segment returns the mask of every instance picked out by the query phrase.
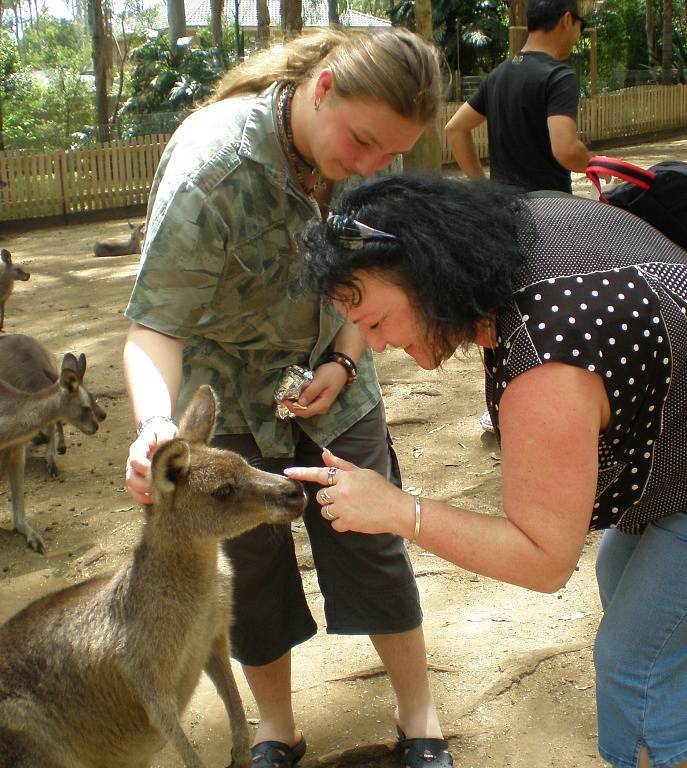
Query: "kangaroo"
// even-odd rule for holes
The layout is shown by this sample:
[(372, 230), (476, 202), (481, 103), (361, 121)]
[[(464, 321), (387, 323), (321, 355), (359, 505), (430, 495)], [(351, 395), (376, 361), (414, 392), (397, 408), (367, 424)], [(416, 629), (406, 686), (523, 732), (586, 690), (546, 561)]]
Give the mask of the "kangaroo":
[(26, 538), (29, 547), (42, 554), (46, 549), (43, 539), (26, 521), (24, 506), (24, 472), (26, 445), (35, 434), (63, 418), (87, 434), (94, 434), (98, 429), (98, 419), (93, 411), (91, 395), (82, 383), (87, 361), (82, 353), (78, 359), (70, 352), (63, 356), (60, 374), (57, 381), (37, 391), (23, 391), (0, 380), (0, 478), (7, 469), (12, 497), (12, 512), (14, 528)]
[(141, 246), (144, 236), (144, 224), (134, 224), (127, 222), (131, 230), (129, 239), (113, 239), (96, 241), (93, 247), (93, 255), (97, 257), (115, 256), (137, 254), (141, 254)]
[(151, 473), (154, 503), (144, 508), (145, 522), (132, 561), (115, 573), (90, 579), (35, 601), (0, 628), (0, 768), (145, 768), (168, 739), (176, 748), (187, 768), (203, 768), (203, 763), (183, 731), (179, 719), (196, 686), (202, 670), (209, 675), (223, 701), (231, 723), (233, 766), (247, 768), (251, 764), (247, 722), (230, 664), (228, 638), (232, 612), (231, 568), (220, 546), (220, 539), (235, 537), (263, 523), (288, 523), (302, 514), (306, 502), (303, 487), (290, 479), (251, 467), (238, 454), (208, 447), (215, 425), (217, 402), (211, 387), (204, 385), (196, 391), (180, 423), (179, 436), (161, 445), (153, 455)]
[[(59, 379), (59, 374), (52, 354), (34, 338), (23, 334), (8, 334), (0, 338), (0, 380), (19, 390), (34, 392), (48, 387)], [(64, 454), (66, 450), (62, 420), (58, 420), (36, 434), (31, 441), (30, 446), (47, 444), (45, 456), (48, 473), (52, 478), (59, 474), (56, 458), (57, 453)], [(106, 419), (106, 412), (97, 402), (94, 396), (89, 392), (92, 411), (99, 423)]]
[(0, 333), (3, 329), (5, 313), (5, 306), (13, 290), (15, 281), (28, 281), (30, 278), (30, 273), (26, 271), (20, 266), (13, 264), (11, 253), (6, 249), (2, 248), (0, 251), (0, 260), (2, 263), (2, 268), (0, 271)]

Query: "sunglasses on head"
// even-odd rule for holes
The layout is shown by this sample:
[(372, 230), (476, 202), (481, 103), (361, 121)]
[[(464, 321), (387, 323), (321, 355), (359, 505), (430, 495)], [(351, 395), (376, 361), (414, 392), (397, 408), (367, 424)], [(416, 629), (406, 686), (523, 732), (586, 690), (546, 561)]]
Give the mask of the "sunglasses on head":
[(587, 25), (586, 20), (582, 17), (571, 11), (570, 10), (570, 14), (573, 20), (580, 23), (580, 33), (583, 33)]
[(353, 215), (330, 214), (326, 222), (329, 231), (342, 247), (349, 249), (358, 249), (363, 247), (365, 243), (370, 241), (397, 240), (396, 236), (368, 226), (356, 220)]

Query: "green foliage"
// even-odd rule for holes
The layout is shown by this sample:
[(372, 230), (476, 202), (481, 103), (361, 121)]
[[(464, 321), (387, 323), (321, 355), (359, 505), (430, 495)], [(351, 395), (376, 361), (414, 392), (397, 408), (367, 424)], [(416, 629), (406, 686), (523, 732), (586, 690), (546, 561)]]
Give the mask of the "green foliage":
[(14, 75), (12, 88), (3, 104), (5, 145), (7, 149), (32, 149), (37, 150), (67, 148), (73, 143), (72, 134), (93, 121), (92, 86), (78, 74), (67, 70), (58, 70), (44, 83), (25, 72)]
[[(433, 0), (433, 17), (435, 41), (444, 51), (449, 67), (453, 70), (460, 69), (463, 74), (475, 74), (488, 72), (505, 58), (508, 46), (508, 6), (506, 0)], [(414, 27), (414, 0), (396, 0), (389, 13), (393, 23)], [(460, 44), (458, 46), (457, 27), (460, 23)]]
[(18, 50), (14, 39), (10, 34), (8, 30), (0, 28), (0, 99), (5, 86), (9, 79), (19, 68), (19, 59)]
[[(199, 34), (196, 42), (185, 50), (177, 67), (173, 63), (166, 34), (151, 34), (145, 42), (131, 52), (132, 69), (129, 80), (131, 95), (120, 112), (130, 134), (138, 131), (139, 116), (156, 114), (161, 115), (172, 112), (186, 111), (209, 96), (216, 81), (223, 71), (209, 31)], [(224, 52), (225, 60), (230, 61), (234, 58), (229, 49)], [(156, 130), (169, 130), (169, 127), (160, 127)], [(163, 120), (168, 126), (170, 120)]]
[(27, 30), (18, 48), (6, 31), (0, 31), (0, 95), (3, 113), (3, 138), (7, 149), (50, 149), (68, 147), (71, 142), (71, 134), (93, 120), (92, 93), (92, 81), (82, 74), (89, 66), (88, 43), (79, 25), (46, 15)]
[[(598, 64), (599, 80), (602, 87), (619, 88), (626, 84), (634, 84), (627, 76), (627, 70), (646, 70), (649, 65), (645, 26), (645, 11), (646, 5), (643, 0), (606, 0), (605, 4), (596, 6), (594, 11), (588, 17), (591, 25), (598, 29)], [(656, 27), (660, 35), (660, 26)]]
[[(380, 18), (388, 18), (389, 14), (390, 4), (389, 0), (351, 0), (348, 4), (351, 8), (358, 11), (376, 16)], [(346, 9), (346, 3), (339, 2), (339, 12), (341, 16)]]
[(27, 29), (21, 41), (20, 50), (22, 61), (26, 68), (43, 70), (62, 69), (77, 71), (82, 73), (90, 67), (90, 42), (82, 25), (63, 19), (58, 19), (46, 13)]

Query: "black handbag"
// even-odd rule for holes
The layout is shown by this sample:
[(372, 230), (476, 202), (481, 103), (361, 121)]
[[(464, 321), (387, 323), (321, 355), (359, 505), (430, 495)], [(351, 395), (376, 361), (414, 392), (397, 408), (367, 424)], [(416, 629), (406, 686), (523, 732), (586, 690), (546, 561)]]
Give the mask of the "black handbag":
[[(586, 171), (587, 176), (599, 191), (599, 200), (624, 209), (642, 218), (683, 248), (687, 250), (687, 163), (680, 161), (663, 161), (646, 169), (623, 160), (600, 156), (595, 156), (590, 159)], [(600, 176), (609, 174), (626, 182), (607, 190), (602, 191)]]

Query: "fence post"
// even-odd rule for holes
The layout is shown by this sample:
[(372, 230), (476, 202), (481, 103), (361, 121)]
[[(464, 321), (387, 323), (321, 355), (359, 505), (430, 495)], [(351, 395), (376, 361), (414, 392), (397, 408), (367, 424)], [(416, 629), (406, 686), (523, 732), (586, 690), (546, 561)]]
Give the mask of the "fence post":
[(509, 26), (509, 56), (512, 56), (521, 50), (527, 38), (527, 26)]
[(57, 170), (59, 175), (61, 196), (62, 200), (62, 213), (66, 216), (68, 212), (67, 202), (66, 179), (67, 172), (66, 165), (66, 151), (62, 151), (58, 153), (59, 157), (57, 165)]

